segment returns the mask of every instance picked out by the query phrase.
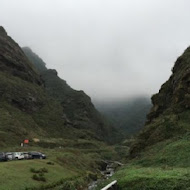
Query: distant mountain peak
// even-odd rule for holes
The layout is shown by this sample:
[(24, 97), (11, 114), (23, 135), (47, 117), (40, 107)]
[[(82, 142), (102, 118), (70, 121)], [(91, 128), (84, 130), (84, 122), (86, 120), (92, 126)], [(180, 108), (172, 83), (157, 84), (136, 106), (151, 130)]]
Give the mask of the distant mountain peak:
[[(120, 140), (118, 131), (109, 125), (94, 107), (89, 97), (81, 91), (77, 91), (68, 86), (66, 82), (57, 76), (57, 71), (52, 69), (47, 69), (44, 61), (28, 47), (21, 49), (17, 43), (10, 37), (7, 34), (3, 27), (0, 27), (0, 113), (0, 145), (7, 146), (7, 144), (14, 144), (22, 142), (22, 140), (26, 138), (31, 139), (35, 137), (40, 138), (89, 139), (111, 142), (117, 138)], [(11, 137), (11, 142), (9, 141)]]
[(0, 30), (1, 36), (3, 34), (7, 35), (7, 33), (5, 29), (1, 26), (0, 25)]
[[(46, 63), (35, 53), (34, 53), (30, 47), (23, 47), (22, 50), (23, 50), (25, 54), (33, 64), (40, 74), (40, 72), (43, 72), (47, 70), (46, 65)], [(34, 61), (31, 61), (32, 60)]]

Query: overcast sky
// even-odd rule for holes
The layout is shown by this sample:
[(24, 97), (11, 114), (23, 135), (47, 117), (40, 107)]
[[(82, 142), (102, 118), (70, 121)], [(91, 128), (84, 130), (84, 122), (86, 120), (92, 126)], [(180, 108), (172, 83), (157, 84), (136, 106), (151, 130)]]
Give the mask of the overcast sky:
[(171, 70), (177, 57), (190, 45), (190, 0), (0, 0), (0, 25), (4, 26), (10, 36), (21, 46), (29, 46), (46, 62), (48, 68), (55, 68), (58, 72), (60, 77), (66, 80), (69, 85), (75, 89), (79, 90), (83, 90), (94, 99), (110, 99), (125, 98), (137, 95), (145, 94), (150, 95), (158, 92), (161, 84), (167, 80), (171, 74)]

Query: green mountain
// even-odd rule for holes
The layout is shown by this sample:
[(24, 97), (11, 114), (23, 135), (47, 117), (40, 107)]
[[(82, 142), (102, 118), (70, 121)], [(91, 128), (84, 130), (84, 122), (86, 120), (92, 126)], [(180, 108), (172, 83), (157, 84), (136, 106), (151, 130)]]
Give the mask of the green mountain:
[(109, 120), (112, 125), (118, 128), (123, 131), (124, 134), (128, 135), (128, 136), (137, 134), (142, 128), (143, 127), (146, 120), (146, 116), (149, 111), (151, 107), (151, 104), (149, 98), (145, 97), (141, 96), (143, 97), (131, 98), (129, 99), (116, 102), (95, 102), (95, 105), (98, 110)]
[(24, 48), (25, 54), (16, 42), (9, 37), (3, 27), (0, 27), (0, 114), (0, 143), (3, 147), (8, 144), (13, 144), (22, 142), (26, 138), (32, 139), (34, 138), (38, 138), (45, 142), (49, 138), (80, 139), (92, 139), (110, 142), (115, 139), (115, 135), (118, 135), (118, 132), (108, 124), (94, 107), (89, 97), (82, 91), (76, 91), (69, 87), (66, 82), (58, 77), (56, 71), (47, 69), (44, 62), (35, 54), (27, 48)]
[(166, 141), (171, 139), (181, 138), (190, 133), (190, 125), (189, 127), (190, 119), (190, 85), (190, 48), (187, 48), (183, 55), (178, 58), (173, 69), (173, 73), (167, 82), (163, 84), (158, 94), (152, 95), (152, 102), (153, 106), (150, 112), (147, 117), (147, 122), (144, 128), (139, 135), (136, 142), (131, 149), (131, 155), (134, 156), (145, 149), (160, 142)]
[(63, 109), (63, 113), (62, 117), (64, 118), (67, 125), (72, 127), (78, 129), (88, 130), (90, 128), (96, 134), (88, 134), (94, 138), (103, 139), (108, 142), (113, 142), (117, 141), (118, 135), (118, 131), (109, 124), (95, 108), (91, 101), (90, 97), (86, 95), (83, 91), (77, 91), (73, 89), (63, 80), (59, 77), (57, 71), (53, 69), (47, 69), (44, 61), (29, 48), (24, 46), (23, 50), (26, 55), (31, 62), (36, 67), (42, 78), (44, 82), (46, 91), (50, 97), (58, 101), (61, 105)]
[(173, 68), (171, 76), (167, 82), (163, 84), (158, 93), (152, 96), (152, 102), (153, 106), (147, 117), (147, 121), (144, 127), (139, 134), (130, 148), (126, 166), (119, 170), (113, 178), (118, 180), (118, 185), (120, 189), (135, 190), (143, 189), (160, 190), (186, 190), (190, 189), (190, 48), (187, 48), (183, 54), (183, 55), (178, 58)]

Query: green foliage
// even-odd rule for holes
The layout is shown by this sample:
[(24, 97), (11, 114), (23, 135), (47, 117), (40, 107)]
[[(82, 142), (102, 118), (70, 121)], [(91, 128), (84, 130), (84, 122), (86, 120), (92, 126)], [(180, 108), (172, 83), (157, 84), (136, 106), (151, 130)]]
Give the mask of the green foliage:
[(61, 184), (61, 187), (59, 187), (60, 190), (64, 190), (68, 189), (69, 190), (75, 190), (75, 185), (74, 187), (73, 183), (69, 182), (64, 182), (62, 186)]
[(190, 48), (187, 48), (182, 56), (179, 57), (176, 62), (172, 71), (173, 72), (169, 80), (164, 83), (158, 93), (152, 96), (153, 107), (147, 117), (147, 122), (145, 127), (138, 137), (135, 144), (132, 147), (130, 152), (132, 157), (136, 156), (145, 149), (150, 146), (159, 142), (174, 138), (178, 136), (182, 136), (190, 131), (189, 122), (190, 124), (189, 114), (190, 114), (189, 110), (190, 106), (190, 90), (189, 86), (190, 82)]
[(46, 182), (46, 178), (45, 178), (43, 173), (38, 173), (40, 174), (34, 174), (32, 177), (33, 180), (41, 181)]
[[(18, 190), (23, 190), (26, 188), (40, 187), (44, 182), (46, 180), (47, 185), (58, 181), (61, 179), (68, 180), (72, 177), (76, 176), (77, 174), (73, 171), (71, 171), (57, 164), (55, 165), (47, 165), (45, 160), (25, 160), (17, 162), (13, 161), (9, 162), (2, 162), (0, 165), (0, 176), (1, 174), (0, 183), (0, 189), (3, 190), (11, 189)], [(45, 167), (48, 171), (48, 173), (39, 172), (40, 169)], [(31, 165), (35, 168), (35, 172), (37, 171), (37, 173), (33, 173), (32, 175), (31, 170)]]
[(130, 158), (134, 158), (132, 160), (128, 160), (128, 165), (117, 171), (111, 180), (117, 179), (118, 181), (119, 188), (123, 190), (168, 190), (190, 190), (190, 161), (189, 157), (190, 153), (190, 116), (189, 118), (190, 113), (189, 109), (190, 105), (189, 97), (190, 65), (190, 48), (188, 48), (181, 57), (178, 58), (173, 69), (173, 73), (169, 80), (164, 84), (162, 86), (158, 94), (157, 94), (152, 97), (153, 107), (147, 118), (149, 118), (145, 127), (134, 141), (130, 150)]
[(154, 167), (149, 167), (143, 168), (145, 167), (132, 166), (128, 166), (117, 172), (115, 176), (114, 176), (118, 181), (119, 187), (123, 190), (137, 190), (142, 189), (146, 190), (150, 189), (163, 190), (170, 190), (174, 189), (179, 190), (187, 190), (190, 186), (190, 169), (179, 168), (163, 169), (158, 168)]
[(176, 139), (169, 140), (164, 142), (161, 142), (155, 145), (148, 149), (147, 150), (146, 152), (142, 153), (141, 157), (138, 160), (137, 158), (135, 163), (136, 163), (143, 166), (151, 166), (170, 167), (182, 167), (187, 168), (185, 167), (190, 167), (190, 161), (189, 157), (190, 153), (190, 139), (189, 135), (181, 137), (180, 137)]
[(47, 162), (48, 165), (54, 165), (54, 162), (48, 161), (50, 162)]
[(43, 174), (44, 173), (48, 173), (48, 169), (44, 167), (39, 169), (32, 168), (29, 170), (33, 173), (39, 173)]
[[(148, 189), (165, 190), (169, 190), (173, 189), (178, 190), (187, 190), (190, 186), (190, 161), (189, 157), (190, 153), (190, 134), (188, 130), (189, 117), (188, 119), (189, 112), (184, 112), (180, 117), (181, 119), (176, 126), (180, 126), (180, 129), (174, 125), (171, 125), (171, 122), (175, 123), (176, 119), (175, 115), (168, 120), (165, 116), (165, 120), (158, 120), (164, 124), (159, 129), (155, 127), (154, 130), (152, 129), (152, 134), (160, 134), (155, 132), (158, 130), (162, 130), (164, 138), (159, 142), (158, 138), (160, 138), (159, 136), (155, 136), (157, 143), (147, 146), (136, 158), (132, 160), (128, 160), (128, 166), (126, 166), (120, 170), (118, 170), (112, 179), (117, 179), (118, 181), (119, 188), (124, 189), (131, 190)], [(170, 136), (170, 138), (166, 139), (165, 136)], [(184, 131), (188, 131), (185, 133), (179, 131)], [(172, 135), (168, 133), (172, 131)], [(147, 143), (149, 140), (147, 136)], [(154, 125), (154, 123), (151, 124)]]

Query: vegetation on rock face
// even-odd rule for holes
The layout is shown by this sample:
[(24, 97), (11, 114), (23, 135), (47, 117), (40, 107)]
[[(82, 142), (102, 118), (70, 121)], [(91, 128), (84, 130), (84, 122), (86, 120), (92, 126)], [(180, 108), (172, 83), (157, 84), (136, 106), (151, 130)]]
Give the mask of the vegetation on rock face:
[(47, 70), (46, 65), (46, 64), (38, 55), (33, 52), (32, 51), (29, 47), (25, 47), (21, 49), (23, 50), (25, 54), (28, 58), (34, 65), (35, 67), (40, 73), (45, 71)]
[(144, 189), (167, 190), (186, 190), (190, 188), (190, 158), (189, 160), (190, 152), (190, 110), (189, 112), (190, 101), (189, 97), (190, 91), (190, 48), (188, 48), (181, 57), (178, 58), (173, 69), (173, 73), (169, 80), (162, 86), (158, 94), (154, 95), (152, 98), (153, 107), (148, 115), (148, 120), (144, 128), (135, 140), (130, 149), (129, 152), (128, 166), (124, 167), (113, 176), (113, 179), (118, 179), (118, 184), (121, 189), (134, 190)]
[[(126, 157), (125, 146), (108, 146), (102, 141), (112, 142), (116, 140), (114, 136), (118, 137), (119, 133), (106, 122), (96, 110), (91, 102), (90, 98), (83, 91), (76, 91), (69, 87), (65, 81), (59, 78), (56, 71), (51, 69), (47, 69), (44, 62), (28, 48), (23, 48), (25, 55), (18, 45), (6, 34), (4, 29), (0, 26), (0, 141), (1, 151), (32, 151), (35, 147), (35, 151), (46, 152), (48, 160), (32, 160), (4, 162), (0, 165), (0, 171), (1, 175), (0, 184), (1, 189), (71, 189), (84, 189), (85, 185), (89, 182), (90, 178), (95, 179), (99, 171), (102, 167), (102, 159), (110, 159), (117, 160), (122, 156)], [(190, 150), (190, 113), (189, 109), (190, 105), (190, 47), (184, 53), (177, 61), (173, 69), (173, 73), (169, 80), (162, 86), (158, 94), (154, 95), (152, 98), (153, 107), (148, 115), (148, 119), (144, 128), (133, 142), (129, 152), (128, 165), (119, 170), (111, 179), (117, 179), (119, 188), (123, 190), (127, 189), (136, 190), (142, 189), (169, 190), (186, 190), (190, 188), (190, 158), (189, 160)], [(30, 139), (30, 147), (20, 147), (16, 146), (26, 138)], [(138, 116), (139, 112), (134, 115), (129, 115), (133, 118)], [(127, 141), (122, 144), (131, 144), (131, 141)], [(39, 139), (37, 142), (33, 141), (34, 138)], [(134, 110), (138, 110), (135, 103)], [(121, 112), (126, 113), (125, 108)]]
[[(3, 162), (0, 165), (0, 170), (2, 173), (0, 181), (0, 189), (51, 189), (60, 188), (64, 189), (83, 188), (96, 176), (100, 174), (100, 170), (102, 167), (102, 159), (118, 159), (117, 150), (113, 147), (108, 146), (105, 142), (113, 142), (115, 138), (119, 133), (106, 122), (94, 107), (89, 97), (83, 91), (76, 91), (69, 87), (66, 82), (58, 77), (56, 71), (47, 69), (42, 59), (41, 59), (29, 49), (24, 48), (25, 54), (20, 47), (10, 38), (2, 27), (0, 27), (0, 143), (1, 151), (8, 152), (21, 151), (25, 152), (30, 151), (34, 151), (44, 152), (47, 156), (47, 160), (30, 160)], [(29, 146), (25, 147), (20, 147), (20, 143), (25, 139), (29, 139)], [(26, 54), (31, 61), (24, 55)]]
[(153, 106), (147, 118), (148, 120), (145, 127), (139, 135), (136, 142), (132, 147), (130, 152), (131, 156), (135, 156), (140, 152), (147, 147), (151, 146), (161, 141), (163, 141), (180, 136), (184, 135), (190, 131), (189, 123), (190, 123), (189, 111), (190, 105), (190, 48), (188, 48), (181, 57), (178, 58), (173, 69), (173, 73), (169, 80), (164, 84), (162, 86), (158, 94), (152, 96), (152, 100)]
[(23, 50), (28, 57), (31, 62), (35, 65), (39, 72), (45, 84), (45, 88), (49, 96), (56, 100), (61, 104), (63, 111), (63, 117), (65, 121), (65, 125), (78, 129), (92, 130), (95, 134), (93, 138), (101, 139), (105, 140), (109, 142), (113, 142), (117, 141), (119, 134), (116, 129), (113, 128), (100, 114), (95, 108), (91, 101), (90, 97), (89, 97), (82, 91), (77, 91), (72, 89), (64, 80), (60, 79), (58, 75), (56, 70), (52, 69), (47, 69), (45, 65), (46, 65), (41, 58), (34, 53), (32, 51), (30, 48), (25, 47)]
[(6, 32), (2, 26), (0, 26), (0, 71), (8, 75), (16, 76), (17, 77), (26, 81), (40, 85), (42, 82), (39, 75), (36, 72), (33, 66), (29, 61), (21, 49), (18, 45), (18, 44), (13, 41), (11, 37), (8, 36)]
[[(99, 113), (95, 109), (88, 96), (84, 92), (71, 89), (64, 81), (57, 76), (57, 72), (54, 70), (49, 70), (45, 67), (45, 63), (35, 54), (28, 48), (24, 48), (25, 53), (22, 50), (7, 34), (4, 29), (0, 26), (0, 108), (1, 112), (0, 119), (0, 144), (4, 145), (7, 144), (21, 143), (24, 138), (55, 137), (60, 137), (76, 139), (79, 138), (94, 139), (111, 141), (113, 138), (111, 132), (115, 130), (107, 124)], [(106, 131), (108, 135), (104, 139), (103, 135)], [(31, 63), (25, 55), (26, 54), (31, 61)], [(7, 138), (11, 135), (11, 139)], [(117, 134), (116, 129), (114, 134)]]

